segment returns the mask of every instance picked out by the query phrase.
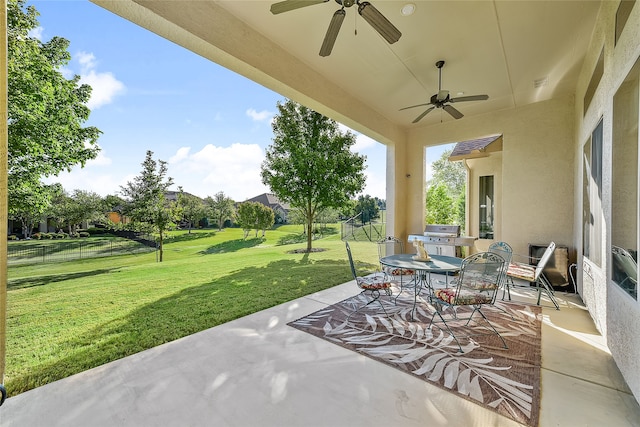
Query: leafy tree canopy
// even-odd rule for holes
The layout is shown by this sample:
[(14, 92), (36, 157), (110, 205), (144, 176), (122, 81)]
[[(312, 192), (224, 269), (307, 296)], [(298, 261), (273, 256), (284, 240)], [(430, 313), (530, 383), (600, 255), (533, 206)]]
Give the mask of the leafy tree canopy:
[(209, 209), (208, 215), (218, 223), (218, 229), (222, 230), (225, 221), (233, 218), (235, 211), (235, 202), (224, 194), (224, 192), (218, 192), (212, 197), (205, 198), (205, 203)]
[[(277, 104), (278, 112), (274, 118), (272, 126), (274, 133), (273, 143), (269, 146), (261, 170), (262, 182), (266, 185), (282, 200), (301, 211), (306, 221), (307, 230), (311, 230), (315, 217), (319, 211), (328, 208), (340, 208), (363, 189), (365, 183), (364, 168), (364, 157), (350, 151), (350, 147), (355, 143), (355, 135), (350, 132), (342, 133), (339, 129), (337, 122), (291, 100)], [(307, 233), (307, 252), (312, 250), (312, 233)]]
[(447, 159), (451, 156), (452, 148), (443, 152), (440, 158), (432, 163), (433, 177), (429, 184), (426, 196), (426, 222), (429, 224), (454, 224), (461, 225), (464, 230), (465, 224), (465, 203), (466, 181), (466, 171), (462, 162), (452, 162)]
[(202, 200), (198, 197), (183, 191), (182, 187), (179, 187), (179, 191), (176, 209), (176, 213), (178, 213), (182, 220), (188, 223), (188, 229), (190, 234), (193, 226), (206, 217), (207, 213), (207, 207)]
[(30, 204), (27, 200), (34, 197), (41, 199), (45, 189), (40, 182), (41, 177), (55, 175), (78, 164), (84, 165), (87, 160), (95, 158), (99, 150), (97, 142), (101, 130), (94, 127), (82, 127), (83, 123), (88, 119), (90, 111), (86, 104), (90, 99), (91, 87), (85, 84), (79, 84), (80, 77), (76, 75), (70, 79), (65, 78), (61, 72), (71, 57), (68, 51), (69, 41), (60, 37), (53, 37), (49, 42), (43, 42), (29, 35), (30, 31), (38, 27), (37, 10), (32, 6), (25, 6), (25, 0), (8, 0), (7, 6), (8, 44), (8, 158), (9, 204), (15, 211), (19, 205)]
[(369, 195), (362, 195), (357, 198), (355, 209), (356, 214), (361, 214), (361, 219), (362, 223), (370, 222), (374, 219), (379, 217), (379, 204), (377, 198), (373, 198)]
[(244, 237), (246, 238), (251, 229), (255, 229), (256, 238), (259, 230), (262, 230), (262, 235), (264, 236), (266, 229), (271, 227), (274, 223), (275, 219), (275, 215), (272, 209), (258, 202), (243, 202), (238, 205), (236, 216), (236, 222), (244, 231)]

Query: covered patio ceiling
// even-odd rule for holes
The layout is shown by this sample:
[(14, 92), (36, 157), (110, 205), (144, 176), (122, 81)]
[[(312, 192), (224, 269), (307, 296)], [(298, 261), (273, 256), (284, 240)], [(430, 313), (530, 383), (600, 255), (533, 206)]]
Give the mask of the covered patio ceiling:
[[(435, 61), (446, 60), (442, 75), (442, 87), (450, 91), (451, 97), (487, 94), (490, 100), (458, 103), (454, 106), (467, 117), (499, 110), (510, 109), (572, 93), (575, 89), (579, 70), (592, 33), (600, 1), (397, 1), (371, 0), (372, 4), (402, 32), (400, 40), (390, 46), (358, 13), (356, 5), (346, 9), (346, 16), (331, 55), (323, 58), (318, 53), (332, 16), (341, 6), (333, 0), (276, 15), (269, 12), (273, 1), (203, 0), (160, 1), (130, 0), (91, 0), (119, 15), (292, 99), (302, 103), (385, 144), (404, 141), (411, 129), (455, 120), (442, 109), (435, 109), (416, 124), (411, 123), (427, 106), (400, 111), (404, 107), (427, 102), (438, 89), (438, 72)], [(400, 11), (409, 2), (416, 5), (413, 15), (405, 16)]]

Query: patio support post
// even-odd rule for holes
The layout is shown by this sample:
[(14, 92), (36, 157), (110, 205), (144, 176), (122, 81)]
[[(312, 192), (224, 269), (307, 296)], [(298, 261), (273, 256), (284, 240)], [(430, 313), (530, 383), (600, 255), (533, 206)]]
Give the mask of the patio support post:
[(7, 101), (8, 91), (8, 61), (7, 53), (8, 49), (7, 42), (7, 0), (1, 0), (0, 21), (0, 36), (3, 40), (0, 44), (0, 157), (0, 393), (0, 406), (4, 401), (7, 392), (4, 387), (6, 348), (6, 324), (7, 292), (7, 273), (8, 209), (8, 105)]

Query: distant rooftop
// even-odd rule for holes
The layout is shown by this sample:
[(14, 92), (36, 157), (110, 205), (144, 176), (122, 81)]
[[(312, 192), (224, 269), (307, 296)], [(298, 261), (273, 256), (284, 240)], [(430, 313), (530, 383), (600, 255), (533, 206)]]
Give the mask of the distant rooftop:
[(498, 134), (482, 138), (459, 142), (455, 146), (449, 158), (449, 161), (456, 161), (469, 158), (487, 157), (492, 152), (502, 151), (502, 134)]

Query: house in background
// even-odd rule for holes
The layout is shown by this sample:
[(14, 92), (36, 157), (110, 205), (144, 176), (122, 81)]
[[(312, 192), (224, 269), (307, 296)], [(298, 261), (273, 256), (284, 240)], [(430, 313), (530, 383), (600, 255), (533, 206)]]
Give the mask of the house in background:
[(246, 200), (246, 202), (255, 202), (260, 203), (270, 208), (274, 211), (275, 215), (275, 220), (276, 224), (287, 223), (288, 219), (288, 215), (291, 209), (289, 205), (279, 200), (274, 194), (268, 193), (264, 193), (262, 194)]

